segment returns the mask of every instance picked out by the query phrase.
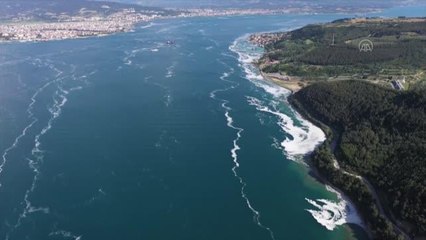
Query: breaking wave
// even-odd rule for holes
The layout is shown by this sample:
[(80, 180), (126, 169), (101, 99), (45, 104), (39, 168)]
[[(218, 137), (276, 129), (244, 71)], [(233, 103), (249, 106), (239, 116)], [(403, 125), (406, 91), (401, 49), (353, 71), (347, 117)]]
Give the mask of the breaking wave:
[(333, 201), (325, 199), (321, 199), (313, 200), (306, 198), (306, 201), (316, 208), (315, 210), (311, 209), (307, 209), (318, 222), (329, 230), (334, 230), (337, 226), (349, 223), (355, 224), (363, 226), (363, 224), (355, 209), (354, 205), (345, 197), (339, 192), (327, 185), (326, 188), (327, 190), (336, 194), (338, 198), (338, 202)]
[(315, 150), (316, 146), (325, 140), (325, 134), (318, 128), (312, 124), (307, 121), (302, 119), (299, 115), (296, 115), (300, 122), (301, 126), (297, 126), (292, 118), (286, 114), (281, 112), (278, 108), (277, 102), (270, 103), (270, 106), (258, 99), (253, 97), (247, 97), (249, 104), (256, 107), (257, 110), (277, 117), (278, 121), (277, 123), (282, 129), (284, 131), (292, 136), (292, 138), (287, 138), (281, 142), (281, 146), (289, 159), (294, 160), (300, 159), (307, 154)]
[[(292, 92), (268, 81), (266, 81), (254, 63), (264, 54), (264, 49), (250, 43), (247, 39), (248, 34), (235, 40), (229, 49), (238, 55), (239, 65), (244, 71), (244, 77), (260, 89), (262, 89), (267, 96), (261, 99), (256, 98), (251, 96), (247, 96), (248, 104), (255, 107), (261, 113), (277, 118), (277, 124), (289, 137), (283, 136), (283, 140), (273, 139), (272, 147), (282, 149), (287, 158), (294, 161), (305, 164), (303, 157), (315, 150), (318, 145), (325, 141), (326, 137), (322, 130), (303, 118), (295, 111), (289, 107), (282, 104), (289, 105), (286, 99)], [(337, 195), (338, 200), (337, 202), (325, 199), (321, 199), (313, 200), (306, 198), (308, 202), (318, 209), (314, 210), (307, 210), (318, 222), (329, 230), (333, 230), (337, 226), (349, 223), (353, 223), (362, 226), (362, 223), (353, 205), (340, 193), (326, 185), (327, 190)]]
[[(257, 68), (253, 63), (257, 61), (261, 57), (264, 52), (262, 48), (257, 47), (253, 45), (246, 40), (247, 35), (241, 38), (238, 38), (230, 48), (233, 52), (238, 53), (240, 65), (244, 70), (245, 74), (245, 78), (249, 80), (266, 93), (272, 96), (272, 101), (269, 97), (267, 102), (253, 97), (248, 96), (247, 98), (250, 105), (255, 106), (258, 111), (277, 117), (277, 123), (284, 132), (291, 135), (291, 138), (282, 139), (281, 145), (286, 154), (289, 159), (294, 160), (311, 152), (321, 143), (325, 140), (325, 135), (320, 129), (304, 119), (292, 109), (286, 113), (281, 110), (281, 105), (286, 102), (286, 98), (292, 93), (288, 90), (265, 80)], [(294, 121), (297, 120), (298, 124)]]

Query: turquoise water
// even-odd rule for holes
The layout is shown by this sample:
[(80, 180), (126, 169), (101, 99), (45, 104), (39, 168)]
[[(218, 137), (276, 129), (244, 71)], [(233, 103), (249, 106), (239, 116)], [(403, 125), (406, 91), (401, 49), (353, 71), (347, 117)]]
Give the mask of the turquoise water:
[[(365, 239), (365, 235), (357, 225), (344, 223), (358, 221), (349, 203), (312, 178), (300, 157), (321, 141), (322, 133), (298, 116), (284, 101), (289, 92), (264, 82), (247, 62), (249, 58), (258, 56), (261, 50), (249, 45), (241, 36), (251, 32), (291, 29), (308, 23), (330, 21), (343, 15), (292, 15), (181, 19), (166, 20), (139, 27), (134, 32), (99, 38), (38, 43), (17, 43), (0, 45), (0, 217), (0, 239), (266, 239)], [(166, 44), (167, 40), (177, 41), (173, 47)]]

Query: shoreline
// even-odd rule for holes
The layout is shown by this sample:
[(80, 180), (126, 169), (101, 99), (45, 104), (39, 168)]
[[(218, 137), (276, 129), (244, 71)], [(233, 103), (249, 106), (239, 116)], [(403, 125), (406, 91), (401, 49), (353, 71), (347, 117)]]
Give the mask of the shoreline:
[(258, 69), (260, 73), (264, 79), (275, 84), (288, 90), (293, 94), (299, 91), (310, 84), (309, 82), (305, 82), (292, 76), (282, 76), (288, 78), (288, 80), (284, 80), (277, 77), (272, 76), (260, 70), (259, 66)]
[[(361, 214), (359, 208), (351, 198), (342, 190), (338, 187), (333, 184), (322, 174), (320, 172), (317, 166), (313, 163), (312, 158), (313, 152), (312, 152), (304, 156), (304, 158), (309, 168), (309, 175), (317, 181), (327, 187), (329, 187), (339, 195), (343, 200), (348, 202), (355, 210), (358, 217), (360, 218), (361, 222), (358, 226), (360, 226), (366, 233), (370, 239), (373, 239), (373, 235), (371, 229), (367, 225), (365, 219)], [(325, 143), (331, 143), (333, 140), (333, 132), (330, 127), (323, 123), (319, 120), (314, 118), (303, 108), (301, 110), (300, 106), (295, 105), (293, 101), (290, 100), (291, 96), (295, 94), (292, 92), (286, 99), (289, 103), (292, 109), (295, 111), (308, 121), (319, 128), (324, 132), (326, 136), (326, 140), (322, 143), (316, 147), (316, 149)], [(343, 173), (346, 172), (340, 168), (338, 170)], [(352, 224), (354, 223), (346, 223), (345, 225)], [(269, 81), (268, 79), (265, 80)]]
[[(361, 216), (359, 209), (344, 191), (330, 183), (326, 177), (321, 174), (311, 159), (313, 152), (324, 143), (329, 141), (330, 132), (325, 130), (321, 124), (308, 118), (295, 106), (289, 101), (293, 94), (310, 84), (310, 81), (305, 81), (300, 78), (290, 76), (278, 75), (274, 78), (273, 74), (268, 74), (262, 71), (258, 61), (265, 53), (265, 48), (249, 40), (250, 34), (247, 34), (236, 39), (230, 49), (239, 55), (239, 61), (248, 66), (244, 67), (248, 80), (253, 81), (260, 80), (273, 85), (287, 92), (289, 92), (282, 101), (288, 101), (290, 108), (305, 121), (319, 129), (324, 135), (324, 140), (318, 143), (310, 151), (303, 154), (303, 158), (308, 166), (308, 175), (315, 181), (321, 184), (326, 188), (327, 192), (335, 194), (336, 200), (315, 199), (317, 200), (305, 199), (315, 208), (311, 209), (306, 209), (319, 224), (329, 230), (333, 230), (336, 227), (341, 226), (347, 228), (347, 231), (355, 234), (358, 230), (352, 226), (356, 226), (362, 230), (364, 234), (371, 238), (371, 233), (367, 227), (366, 222)], [(335, 204), (342, 207), (337, 214), (341, 215), (342, 219), (335, 219), (336, 216), (328, 216), (323, 220), (324, 212), (328, 212), (329, 204)], [(238, 51), (235, 47), (238, 41), (245, 41), (254, 47), (246, 47), (247, 50)], [(259, 48), (263, 49), (261, 53), (251, 53), (250, 49), (254, 50)], [(257, 72), (252, 72), (251, 68)]]
[[(263, 16), (282, 15), (290, 13), (288, 10), (282, 9), (226, 9), (217, 11), (210, 9), (189, 9), (185, 12), (178, 15), (167, 15), (163, 16), (157, 15), (145, 15), (134, 11), (134, 9), (123, 9), (121, 12), (115, 13), (97, 20), (87, 19), (82, 19), (75, 21), (16, 21), (0, 22), (0, 44), (5, 43), (31, 43), (79, 39), (110, 36), (119, 33), (133, 32), (137, 25), (144, 23), (151, 23), (157, 20), (184, 19), (202, 17), (204, 18), (213, 17), (252, 16), (257, 15)], [(17, 29), (22, 28), (23, 26), (26, 30), (25, 34), (21, 32), (17, 33)], [(94, 29), (92, 25), (97, 25)]]
[[(357, 226), (364, 231), (367, 236), (372, 240), (372, 234), (366, 223), (365, 219), (362, 217), (358, 208), (352, 199), (342, 190), (327, 180), (327, 178), (321, 174), (311, 159), (314, 151), (320, 146), (326, 142), (330, 141), (330, 131), (325, 128), (327, 126), (310, 117), (307, 117), (306, 114), (299, 110), (290, 100), (292, 95), (312, 83), (309, 81), (304, 81), (299, 78), (291, 76), (284, 76), (282, 75), (275, 77), (262, 71), (257, 63), (255, 58), (252, 64), (259, 72), (264, 81), (268, 82), (280, 88), (282, 88), (290, 92), (290, 94), (286, 96), (285, 100), (289, 103), (290, 107), (301, 117), (306, 121), (319, 128), (325, 135), (325, 140), (316, 146), (312, 152), (305, 154), (303, 158), (308, 167), (308, 175), (316, 181), (324, 186), (328, 192), (335, 194), (338, 200), (338, 204), (344, 204), (345, 207), (344, 212), (344, 224), (338, 224), (347, 228), (353, 235), (357, 230), (352, 225)], [(322, 223), (314, 216), (312, 216), (320, 225), (328, 229), (328, 227)], [(248, 41), (252, 44), (254, 43)]]
[[(149, 15), (136, 11), (132, 8), (123, 8), (122, 10), (107, 16), (101, 16), (100, 19), (84, 18), (77, 16), (70, 16), (71, 20), (59, 21), (29, 20), (31, 21), (15, 21), (12, 19), (6, 19), (0, 22), (0, 30), (3, 27), (14, 27), (22, 25), (32, 27), (36, 26), (34, 29), (30, 30), (31, 36), (22, 36), (21, 32), (17, 38), (15, 29), (0, 31), (0, 44), (5, 43), (38, 42), (57, 41), (62, 40), (101, 37), (107, 36), (122, 32), (130, 32), (134, 30), (137, 25), (144, 22), (150, 23), (156, 20), (189, 18), (202, 17), (221, 17), (244, 16), (268, 16), (292, 14), (308, 15), (309, 14), (323, 14), (329, 11), (322, 9), (310, 8), (306, 9), (297, 7), (295, 8), (279, 8), (275, 9), (263, 8), (248, 8), (250, 9), (238, 8), (221, 9), (219, 10), (206, 8), (174, 9), (169, 9), (177, 12), (179, 14), (161, 15), (155, 14)], [(365, 12), (373, 13), (382, 12), (384, 8), (375, 8), (367, 8), (363, 11), (359, 11), (364, 8), (356, 9), (356, 12)], [(48, 35), (57, 34), (56, 31), (62, 31), (66, 33), (58, 36), (46, 36), (45, 29), (41, 28), (42, 25), (53, 25), (48, 28)], [(353, 13), (352, 9), (344, 9), (338, 8), (336, 14), (344, 14)], [(66, 25), (73, 24), (72, 27), (62, 27), (55, 29), (56, 25)], [(90, 29), (94, 24), (103, 30), (94, 29)], [(74, 17), (79, 20), (73, 19)], [(81, 33), (75, 33), (76, 31)]]
[[(403, 239), (412, 239), (401, 226), (399, 220), (394, 218), (392, 215), (388, 217), (388, 213), (384, 210), (382, 200), (380, 199), (378, 191), (364, 176), (348, 172), (340, 167), (339, 163), (334, 154), (334, 148), (332, 145), (336, 145), (335, 132), (330, 126), (315, 118), (296, 100), (291, 98), (293, 93), (288, 96), (287, 99), (293, 109), (294, 109), (305, 118), (321, 129), (326, 133), (326, 141), (317, 147), (324, 145), (329, 145), (333, 155), (333, 165), (335, 170), (344, 175), (359, 179), (368, 190), (369, 194), (373, 197), (374, 203), (380, 210), (380, 215), (390, 222), (394, 228), (394, 232), (403, 236)], [(321, 183), (330, 185), (348, 199), (352, 203), (364, 225), (364, 229), (370, 238), (374, 240), (373, 230), (366, 223), (368, 222), (366, 217), (361, 213), (359, 204), (357, 204), (341, 189), (330, 182), (325, 175), (321, 173), (316, 165), (312, 161), (312, 154), (305, 156), (310, 167), (312, 167), (313, 177), (318, 179)]]
[[(345, 223), (345, 225), (354, 224), (362, 228), (367, 234), (372, 239), (372, 234), (360, 212), (356, 204), (352, 200), (344, 191), (339, 188), (335, 186), (324, 177), (319, 171), (317, 167), (313, 164), (312, 159), (312, 153), (310, 153), (306, 155), (305, 154), (304, 158), (309, 168), (309, 175), (317, 181), (325, 186), (327, 190), (336, 194), (338, 198), (344, 201), (354, 208), (356, 214), (360, 219), (361, 222), (359, 224), (350, 222)], [(313, 118), (306, 112), (302, 111), (291, 101), (289, 101), (290, 97), (296, 92), (304, 88), (306, 86), (300, 87), (300, 86), (293, 88), (287, 88), (285, 84), (277, 84), (276, 80), (275, 80), (263, 75), (262, 71), (262, 75), (265, 79), (265, 80), (277, 85), (290, 91), (291, 92), (286, 99), (292, 109), (295, 111), (306, 120), (310, 122), (314, 125), (321, 129), (325, 133), (326, 137), (325, 142), (333, 140), (330, 134), (331, 129), (324, 129), (324, 127), (328, 128), (328, 126), (322, 123), (318, 120)], [(318, 148), (324, 142), (319, 145), (315, 147)], [(342, 168), (338, 170), (343, 172)]]
[[(324, 143), (333, 141), (333, 133), (330, 128), (319, 120), (312, 118), (306, 110), (300, 109), (290, 99), (292, 95), (311, 84), (309, 81), (304, 81), (297, 77), (291, 76), (285, 76), (281, 75), (276, 77), (262, 71), (259, 64), (255, 62), (252, 63), (257, 69), (264, 80), (277, 86), (290, 91), (290, 93), (286, 98), (286, 100), (294, 111), (306, 120), (322, 130), (326, 137), (325, 141), (314, 148), (316, 149)], [(312, 152), (304, 156), (304, 158), (308, 167), (309, 174), (312, 178), (325, 186), (328, 191), (336, 194), (338, 199), (345, 202), (347, 207), (346, 211), (350, 210), (349, 213), (354, 210), (357, 217), (359, 218), (360, 222), (356, 223), (349, 221), (344, 224), (353, 232), (353, 228), (349, 225), (353, 224), (358, 226), (363, 229), (370, 239), (372, 239), (372, 232), (368, 227), (365, 220), (361, 214), (358, 207), (350, 197), (342, 190), (327, 180), (327, 178), (320, 173), (317, 167), (312, 161)], [(337, 169), (343, 173), (344, 172), (341, 168)]]
[[(412, 239), (408, 234), (400, 219), (395, 218), (392, 212), (391, 212), (383, 206), (383, 200), (380, 196), (379, 190), (375, 188), (367, 178), (356, 173), (349, 172), (341, 168), (337, 158), (336, 157), (334, 151), (337, 142), (335, 134), (336, 134), (337, 130), (322, 122), (321, 120), (314, 117), (296, 100), (291, 98), (297, 92), (305, 87), (302, 87), (296, 91), (289, 89), (292, 93), (286, 98), (292, 108), (304, 118), (322, 130), (326, 135), (326, 140), (321, 144), (316, 147), (316, 149), (323, 145), (329, 145), (333, 155), (333, 167), (340, 173), (360, 180), (364, 186), (368, 189), (369, 194), (373, 197), (374, 203), (379, 209), (381, 216), (391, 223), (396, 234), (400, 234), (404, 239)], [(363, 224), (363, 228), (371, 239), (374, 239), (372, 228), (367, 226), (368, 219), (361, 213), (359, 204), (357, 204), (349, 197), (349, 193), (346, 193), (337, 186), (329, 181), (325, 175), (321, 173), (316, 165), (312, 161), (312, 152), (304, 157), (308, 162), (308, 164), (312, 171), (313, 175), (312, 177), (316, 178), (319, 182), (330, 186), (338, 192), (341, 193), (345, 200), (348, 200), (354, 207)], [(276, 82), (271, 80), (265, 76), (265, 80), (276, 84)], [(284, 88), (286, 87), (278, 83), (277, 85)]]

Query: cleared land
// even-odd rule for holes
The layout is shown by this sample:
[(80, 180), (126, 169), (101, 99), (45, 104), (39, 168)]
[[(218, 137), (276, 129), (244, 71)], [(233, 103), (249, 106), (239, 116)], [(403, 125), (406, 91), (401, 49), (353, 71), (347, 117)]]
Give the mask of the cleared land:
[[(275, 41), (269, 43), (265, 45), (267, 52), (258, 64), (264, 74), (279, 84), (297, 91), (303, 86), (319, 81), (333, 81), (357, 79), (369, 81), (383, 86), (392, 87), (402, 90), (426, 86), (426, 18), (407, 18), (387, 19), (375, 18), (371, 19), (363, 18), (361, 19), (344, 19), (325, 24), (308, 25), (302, 28), (286, 33), (276, 33)], [(372, 51), (360, 51), (360, 42), (367, 39), (373, 43)], [(264, 39), (253, 38), (255, 42), (260, 42)]]

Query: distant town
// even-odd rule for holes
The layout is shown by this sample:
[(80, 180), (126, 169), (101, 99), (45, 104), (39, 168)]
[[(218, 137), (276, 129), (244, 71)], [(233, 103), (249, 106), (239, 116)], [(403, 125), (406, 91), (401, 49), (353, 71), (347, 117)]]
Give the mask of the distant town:
[(0, 40), (7, 41), (42, 41), (68, 39), (85, 37), (106, 35), (118, 32), (123, 32), (131, 30), (136, 23), (153, 20), (159, 16), (157, 15), (145, 15), (135, 12), (134, 9), (126, 9), (120, 12), (112, 14), (106, 17), (96, 16), (87, 18), (83, 17), (64, 17), (60, 20), (56, 22), (34, 22), (20, 21), (0, 24)]
[[(123, 9), (107, 15), (99, 14), (95, 11), (90, 11), (82, 7), (78, 14), (70, 15), (66, 14), (46, 13), (50, 20), (33, 20), (30, 16), (13, 18), (7, 21), (0, 22), (0, 41), (6, 42), (11, 41), (19, 41), (23, 42), (32, 41), (44, 41), (70, 39), (97, 36), (103, 36), (119, 32), (124, 32), (131, 31), (137, 23), (152, 21), (156, 19), (175, 18), (202, 17), (224, 16), (247, 15), (266, 15), (311, 12), (315, 10), (309, 7), (301, 8), (271, 9), (199, 9), (171, 10), (167, 15), (163, 12), (149, 11), (138, 11), (133, 8)], [(108, 9), (109, 5), (103, 5), (102, 9)]]
[(280, 32), (278, 33), (267, 33), (253, 34), (249, 36), (248, 40), (252, 43), (259, 46), (263, 47), (269, 44), (275, 43), (276, 42), (282, 39), (288, 35), (288, 33), (284, 32)]

